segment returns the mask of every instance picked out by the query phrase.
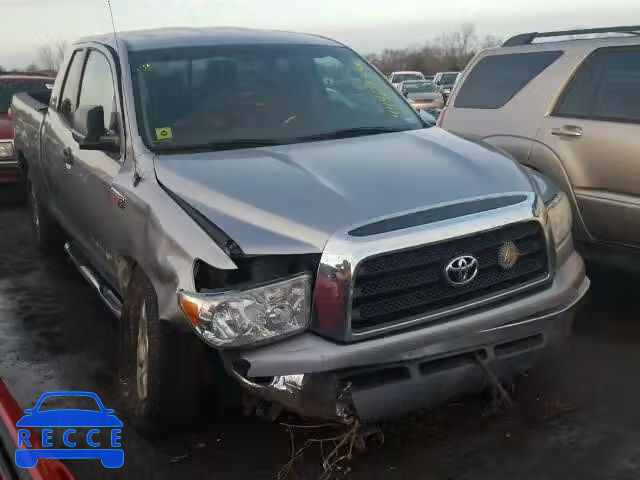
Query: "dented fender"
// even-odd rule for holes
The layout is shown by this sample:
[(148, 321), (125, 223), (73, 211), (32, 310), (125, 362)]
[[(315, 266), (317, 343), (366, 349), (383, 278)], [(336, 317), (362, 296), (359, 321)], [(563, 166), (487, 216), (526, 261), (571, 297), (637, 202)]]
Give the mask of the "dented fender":
[(199, 259), (216, 269), (227, 270), (237, 269), (236, 265), (223, 250), (202, 229), (199, 225), (182, 210), (157, 181), (153, 167), (154, 155), (147, 153), (136, 158), (134, 167), (133, 160), (123, 167), (115, 178), (112, 186), (125, 198), (124, 207), (114, 209), (117, 218), (104, 220), (113, 222), (106, 239), (112, 247), (113, 255), (110, 261), (117, 276), (121, 293), (126, 291), (133, 268), (141, 268), (154, 286), (159, 304), (160, 319), (182, 322), (183, 315), (178, 306), (177, 297), (178, 290), (195, 291), (193, 267), (195, 260)]

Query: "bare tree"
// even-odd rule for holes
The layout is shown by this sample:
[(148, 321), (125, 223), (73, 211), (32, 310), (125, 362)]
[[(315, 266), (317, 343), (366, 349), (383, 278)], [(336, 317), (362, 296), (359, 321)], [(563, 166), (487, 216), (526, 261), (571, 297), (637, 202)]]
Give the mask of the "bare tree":
[(473, 56), (481, 49), (492, 47), (500, 44), (500, 39), (492, 35), (486, 35), (480, 39), (477, 35), (473, 24), (465, 24), (459, 30), (445, 33), (434, 39), (427, 40), (421, 47), (402, 49), (386, 49), (379, 53), (368, 55), (367, 58), (380, 70), (387, 73), (400, 70), (416, 70), (428, 74), (450, 70), (462, 70)]
[(59, 40), (51, 44), (43, 45), (38, 50), (37, 56), (39, 65), (45, 70), (56, 71), (59, 69), (64, 58), (68, 46), (67, 41)]
[(463, 68), (474, 55), (478, 45), (478, 41), (473, 24), (464, 24), (460, 30), (451, 32), (444, 33), (437, 38), (434, 45), (441, 57), (447, 64), (446, 69), (455, 70), (459, 70)]
[(31, 63), (26, 67), (26, 71), (29, 72), (34, 72), (38, 71), (38, 67), (35, 63)]

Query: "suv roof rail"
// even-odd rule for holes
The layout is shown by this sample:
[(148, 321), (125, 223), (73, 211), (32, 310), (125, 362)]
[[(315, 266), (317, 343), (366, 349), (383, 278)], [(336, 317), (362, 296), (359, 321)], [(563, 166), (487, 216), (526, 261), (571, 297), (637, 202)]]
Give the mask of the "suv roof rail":
[(535, 38), (540, 38), (559, 37), (563, 36), (608, 33), (625, 33), (637, 35), (640, 35), (640, 26), (634, 26), (603, 27), (599, 28), (582, 29), (559, 31), (522, 33), (514, 36), (505, 41), (502, 45), (503, 47), (525, 45), (531, 44)]

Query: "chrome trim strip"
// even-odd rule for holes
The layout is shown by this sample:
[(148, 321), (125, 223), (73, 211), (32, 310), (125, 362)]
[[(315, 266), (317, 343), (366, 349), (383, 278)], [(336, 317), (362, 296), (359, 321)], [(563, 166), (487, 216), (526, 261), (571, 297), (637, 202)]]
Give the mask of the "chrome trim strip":
[(18, 167), (18, 163), (17, 159), (12, 159), (8, 160), (0, 160), (0, 168), (4, 168), (9, 167), (13, 168), (14, 167)]
[[(527, 198), (522, 202), (481, 213), (448, 219), (433, 223), (364, 237), (353, 237), (346, 233), (362, 225), (350, 226), (343, 231), (334, 233), (328, 241), (322, 254), (316, 280), (312, 325), (314, 331), (339, 341), (352, 341), (448, 316), (498, 300), (541, 285), (552, 280), (555, 271), (556, 259), (553, 240), (542, 200), (534, 192), (508, 192), (503, 195), (521, 194)], [(353, 293), (353, 276), (362, 260), (376, 256), (459, 238), (528, 221), (537, 221), (543, 226), (549, 263), (547, 277), (500, 293), (443, 311), (375, 327), (355, 334), (351, 327), (351, 308)], [(499, 196), (493, 195), (485, 197), (465, 199), (464, 202)], [(417, 210), (440, 207), (448, 204), (439, 204)], [(383, 218), (407, 214), (403, 212)]]
[(85, 280), (96, 290), (100, 298), (105, 304), (114, 316), (120, 318), (122, 310), (122, 304), (118, 298), (112, 290), (101, 282), (97, 273), (89, 266), (74, 252), (74, 248), (72, 242), (66, 242), (64, 246), (64, 250)]

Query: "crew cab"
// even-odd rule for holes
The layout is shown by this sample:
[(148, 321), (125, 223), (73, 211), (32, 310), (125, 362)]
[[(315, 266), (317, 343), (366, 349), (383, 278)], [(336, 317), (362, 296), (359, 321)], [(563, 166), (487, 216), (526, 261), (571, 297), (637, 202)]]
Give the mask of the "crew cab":
[(45, 90), (48, 84), (52, 84), (54, 79), (46, 76), (20, 75), (11, 74), (4, 75), (0, 74), (0, 184), (4, 184), (15, 183), (19, 181), (19, 174), (17, 160), (14, 153), (13, 136), (14, 136), (11, 120), (11, 114), (10, 107), (12, 98), (15, 93), (29, 91), (36, 91)]
[[(201, 392), (212, 385), (223, 398), (239, 385), (256, 409), (276, 416), (284, 409), (312, 418), (368, 422), (436, 404), (457, 395), (484, 388), (488, 377), (507, 380), (529, 368), (548, 347), (559, 345), (569, 332), (575, 307), (590, 286), (582, 261), (572, 245), (570, 204), (553, 183), (494, 148), (425, 125), (403, 96), (359, 55), (338, 42), (311, 35), (243, 29), (158, 29), (86, 38), (75, 43), (48, 98), (17, 94), (13, 103), (17, 155), (27, 172), (36, 244), (45, 251), (65, 250), (119, 321), (118, 385), (126, 412), (140, 430), (153, 429), (159, 418), (187, 420), (197, 414), (197, 402), (211, 403)], [(82, 327), (91, 335), (91, 318)]]

